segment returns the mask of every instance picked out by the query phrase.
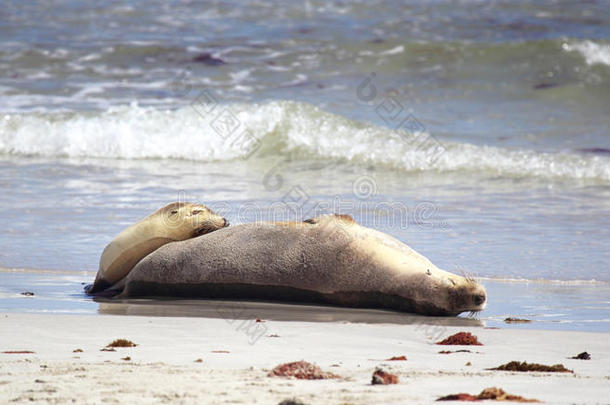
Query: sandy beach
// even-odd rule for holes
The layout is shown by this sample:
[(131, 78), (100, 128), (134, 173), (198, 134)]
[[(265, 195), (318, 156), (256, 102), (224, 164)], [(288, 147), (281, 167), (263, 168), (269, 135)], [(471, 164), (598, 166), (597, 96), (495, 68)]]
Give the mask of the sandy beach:
[[(554, 404), (608, 404), (610, 380), (610, 351), (605, 334), (570, 332), (494, 329), (417, 324), (403, 325), (389, 323), (373, 324), (341, 322), (294, 322), (252, 319), (164, 317), (109, 315), (98, 316), (19, 314), (0, 315), (0, 351), (29, 351), (34, 353), (0, 353), (0, 400), (4, 403), (185, 403), (249, 403), (274, 404), (293, 397), (307, 404), (431, 403), (441, 396), (459, 393), (477, 394), (487, 387), (500, 387), (509, 393)], [(308, 381), (267, 376), (269, 370), (280, 364), (304, 359), (342, 377), (338, 379)], [(514, 360), (552, 365), (560, 362), (575, 373), (513, 372), (486, 370)], [(484, 346), (438, 346), (434, 342), (459, 331), (467, 331), (477, 336)], [(400, 381), (395, 385), (371, 385), (371, 376), (377, 366), (397, 375)], [(100, 350), (118, 338), (129, 339), (139, 346), (108, 351)], [(567, 359), (583, 351), (591, 354), (591, 360)], [(440, 350), (461, 350), (472, 351), (439, 355)], [(407, 361), (386, 361), (392, 357), (405, 355)]]
[[(609, 1), (487, 0), (218, 1), (167, 0), (105, 2), (3, 1), (0, 16), (0, 404), (427, 404), (458, 393), (489, 402), (489, 387), (544, 404), (610, 404), (610, 12)], [(335, 214), (390, 237), (374, 238), (344, 226), (337, 243), (326, 233), (308, 233), (324, 214)], [(319, 368), (319, 380), (278, 377), (272, 370), (300, 360)], [(389, 311), (302, 305), (298, 302), (325, 302), (460, 316), (436, 318)], [(173, 241), (192, 246), (146, 268), (148, 258)], [(238, 230), (249, 223), (297, 221), (280, 232)], [(476, 336), (482, 345), (436, 345), (461, 331)], [(509, 364), (525, 368), (522, 361), (539, 370), (562, 364), (566, 372), (491, 370)], [(137, 282), (113, 299), (106, 286), (119, 288), (136, 263), (142, 264), (126, 280)], [(380, 368), (394, 384), (371, 384)], [(87, 295), (100, 270), (99, 296)], [(152, 220), (140, 221), (172, 203), (179, 203)], [(416, 258), (399, 245), (406, 244), (434, 264)], [(105, 349), (118, 338), (136, 345)], [(230, 223), (204, 220), (210, 210)], [(204, 246), (188, 240), (205, 232)], [(219, 300), (274, 299), (279, 303)], [(572, 358), (587, 352), (590, 359)]]

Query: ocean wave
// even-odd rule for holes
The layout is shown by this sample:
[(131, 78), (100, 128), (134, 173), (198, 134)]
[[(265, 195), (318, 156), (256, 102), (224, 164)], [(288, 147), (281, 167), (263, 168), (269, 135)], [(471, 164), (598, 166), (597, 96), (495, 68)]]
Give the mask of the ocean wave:
[(286, 101), (276, 101), (260, 104), (236, 104), (220, 105), (198, 103), (176, 110), (163, 110), (135, 105), (117, 107), (98, 113), (32, 113), (0, 115), (0, 154), (54, 157), (83, 157), (125, 159), (181, 159), (199, 161), (213, 161), (249, 158), (254, 152), (259, 157), (285, 155), (293, 157), (330, 159), (411, 171), (479, 171), (511, 176), (576, 179), (610, 181), (610, 158), (603, 155), (570, 153), (545, 153), (524, 149), (513, 149), (440, 141), (419, 129), (416, 118), (402, 130), (395, 130), (355, 121), (322, 110), (309, 104)]
[(572, 43), (565, 43), (561, 46), (565, 51), (572, 52), (577, 52), (582, 55), (588, 65), (601, 64), (610, 66), (610, 45), (599, 44), (588, 40), (587, 41)]

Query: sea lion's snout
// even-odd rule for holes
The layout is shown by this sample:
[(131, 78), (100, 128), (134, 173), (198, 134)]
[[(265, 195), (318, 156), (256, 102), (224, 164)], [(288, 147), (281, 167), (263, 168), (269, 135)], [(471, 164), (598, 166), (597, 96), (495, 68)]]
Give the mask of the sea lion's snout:
[(475, 294), (473, 298), (474, 298), (474, 305), (477, 306), (482, 306), (486, 301), (486, 297), (485, 293), (477, 293), (479, 294)]
[(486, 292), (483, 286), (477, 283), (472, 280), (470, 283), (470, 295), (471, 303), (466, 305), (465, 310), (477, 312), (483, 310), (486, 306), (487, 297)]
[(189, 218), (194, 229), (196, 237), (222, 228), (228, 226), (228, 221), (223, 217), (217, 214), (208, 207), (201, 205), (193, 205)]
[(487, 300), (487, 295), (485, 289), (482, 285), (470, 278), (461, 278), (456, 275), (454, 282), (455, 284), (448, 288), (448, 304), (450, 309), (448, 312), (456, 315), (462, 312), (477, 312), (481, 311), (485, 308)]

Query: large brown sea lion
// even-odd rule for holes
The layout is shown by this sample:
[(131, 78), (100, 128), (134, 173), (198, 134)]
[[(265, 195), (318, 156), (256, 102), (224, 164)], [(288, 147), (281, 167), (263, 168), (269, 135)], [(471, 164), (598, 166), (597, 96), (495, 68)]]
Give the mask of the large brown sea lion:
[(125, 278), (123, 292), (118, 297), (155, 296), (238, 299), (276, 300), (294, 302), (311, 302), (356, 307), (383, 308), (429, 315), (455, 315), (467, 311), (480, 311), (485, 307), (486, 293), (483, 287), (473, 280), (441, 270), (424, 257), (398, 240), (378, 231), (361, 226), (347, 215), (326, 215), (301, 222), (271, 223), (250, 223), (225, 228), (203, 236), (163, 246), (140, 261)]

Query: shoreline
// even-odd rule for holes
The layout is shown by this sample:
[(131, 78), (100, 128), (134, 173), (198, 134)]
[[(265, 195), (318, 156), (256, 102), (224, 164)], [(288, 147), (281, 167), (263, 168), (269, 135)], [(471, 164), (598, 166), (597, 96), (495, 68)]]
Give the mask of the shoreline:
[[(461, 326), (374, 324), (339, 322), (298, 322), (225, 318), (201, 318), (100, 315), (58, 315), (1, 313), (0, 351), (33, 351), (29, 354), (0, 354), (0, 397), (19, 402), (33, 399), (33, 403), (67, 403), (73, 401), (91, 403), (125, 402), (129, 400), (181, 403), (275, 403), (295, 397), (307, 403), (429, 403), (444, 395), (466, 392), (476, 395), (485, 388), (497, 386), (509, 393), (550, 403), (604, 403), (610, 378), (610, 347), (606, 344), (607, 334), (586, 332), (500, 329)], [(268, 371), (280, 364), (304, 359), (342, 377), (337, 380), (304, 381), (266, 376)], [(575, 373), (510, 372), (486, 370), (511, 361), (525, 361), (550, 365), (561, 363)], [(467, 331), (477, 336), (484, 346), (440, 346), (433, 343), (460, 331)], [(400, 378), (399, 384), (388, 386), (371, 386), (369, 381), (376, 366), (395, 374)], [(117, 348), (115, 352), (99, 351), (119, 337), (128, 339), (139, 345), (131, 348)], [(584, 351), (591, 354), (592, 360), (567, 359)], [(442, 350), (468, 349), (473, 353), (438, 354)], [(408, 361), (384, 361), (390, 357), (405, 355)]]
[[(234, 303), (259, 311), (258, 316), (280, 321), (341, 321), (375, 323), (383, 322), (400, 324), (418, 322), (424, 322), (420, 317), (405, 313), (301, 304), (243, 301), (168, 299), (144, 300), (112, 300), (94, 299), (83, 294), (83, 286), (93, 280), (96, 272), (86, 271), (61, 271), (0, 268), (0, 277), (4, 281), (0, 287), (0, 312), (13, 313), (66, 314), (96, 315), (104, 313), (122, 315), (216, 317), (214, 308), (218, 305), (230, 305)], [(610, 293), (610, 283), (558, 283), (510, 281), (501, 281), (490, 278), (479, 278), (488, 291), (489, 300), (487, 308), (475, 316), (478, 326), (499, 327), (507, 329), (566, 330), (609, 333), (610, 329), (607, 298)], [(463, 316), (451, 318), (456, 326), (477, 326), (470, 323), (473, 319)], [(508, 324), (503, 321), (508, 317), (532, 320), (528, 323)], [(431, 318), (430, 323), (439, 323), (438, 319)], [(23, 296), (23, 292), (30, 292), (35, 295)]]

